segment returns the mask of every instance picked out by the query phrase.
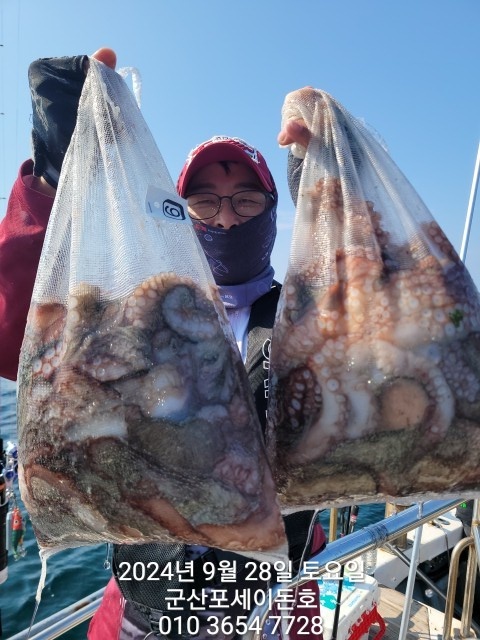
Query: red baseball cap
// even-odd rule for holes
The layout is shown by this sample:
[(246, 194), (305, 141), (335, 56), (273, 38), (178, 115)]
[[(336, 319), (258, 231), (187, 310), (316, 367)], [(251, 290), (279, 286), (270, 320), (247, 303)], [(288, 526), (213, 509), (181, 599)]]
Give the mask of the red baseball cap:
[(276, 193), (275, 183), (264, 158), (260, 152), (242, 139), (225, 136), (216, 136), (202, 143), (193, 149), (189, 154), (177, 182), (177, 191), (180, 196), (185, 197), (189, 181), (198, 170), (211, 163), (226, 161), (239, 162), (246, 164), (254, 170), (265, 190), (271, 193)]

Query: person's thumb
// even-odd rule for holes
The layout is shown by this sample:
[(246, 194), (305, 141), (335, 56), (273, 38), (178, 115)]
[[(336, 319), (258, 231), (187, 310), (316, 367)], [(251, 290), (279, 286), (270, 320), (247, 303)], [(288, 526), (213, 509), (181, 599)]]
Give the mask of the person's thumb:
[(115, 69), (117, 60), (116, 52), (113, 49), (104, 47), (99, 49), (94, 53), (90, 56), (103, 63), (110, 68)]

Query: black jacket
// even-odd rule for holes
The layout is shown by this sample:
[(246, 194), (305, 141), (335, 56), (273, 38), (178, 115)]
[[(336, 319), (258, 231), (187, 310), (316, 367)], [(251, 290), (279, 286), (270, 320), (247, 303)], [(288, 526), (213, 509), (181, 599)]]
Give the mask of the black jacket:
[(257, 411), (262, 428), (265, 434), (267, 404), (268, 398), (268, 384), (270, 348), (272, 333), (281, 287), (279, 283), (274, 281), (269, 292), (253, 303), (247, 330), (248, 335), (247, 356), (245, 365), (249, 381), (253, 394)]

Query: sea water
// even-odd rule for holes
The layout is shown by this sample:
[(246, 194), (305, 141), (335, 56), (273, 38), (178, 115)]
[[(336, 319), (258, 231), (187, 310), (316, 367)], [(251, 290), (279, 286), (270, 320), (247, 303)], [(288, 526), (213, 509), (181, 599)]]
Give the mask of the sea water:
[[(45, 618), (105, 586), (110, 576), (110, 571), (105, 570), (104, 565), (107, 552), (107, 545), (98, 545), (59, 552), (48, 560), (47, 579), (36, 618), (36, 622)], [(0, 587), (0, 606), (3, 638), (7, 638), (29, 627), (35, 606), (35, 596), (40, 576), (41, 564), (36, 540), (26, 512), (22, 509), (26, 530), (24, 544), (26, 556), (15, 561), (11, 552), (8, 557), (8, 578)], [(16, 385), (0, 377), (0, 434), (5, 446), (8, 441), (17, 442), (16, 433)], [(78, 640), (86, 638), (86, 629), (88, 625), (85, 624), (63, 636), (66, 640)], [(14, 486), (17, 499), (19, 500), (18, 482)]]
[[(63, 550), (49, 559), (47, 565), (47, 576), (35, 622), (42, 620), (105, 586), (111, 575), (111, 569), (106, 569), (107, 544)], [(35, 596), (40, 577), (41, 565), (38, 549), (32, 527), (23, 508), (26, 527), (24, 546), (27, 552), (25, 556), (16, 561), (10, 553), (8, 560), (8, 578), (0, 587), (0, 606), (2, 629), (1, 638), (7, 638), (29, 627), (35, 607)], [(0, 377), (0, 434), (5, 446), (8, 441), (17, 442), (16, 429), (16, 384)], [(384, 505), (368, 505), (361, 507), (356, 525), (357, 529), (383, 518)], [(89, 623), (84, 623), (62, 636), (62, 640), (85, 640)], [(329, 512), (325, 511), (321, 514), (324, 527), (328, 533)], [(14, 483), (16, 495), (19, 500), (18, 483)]]

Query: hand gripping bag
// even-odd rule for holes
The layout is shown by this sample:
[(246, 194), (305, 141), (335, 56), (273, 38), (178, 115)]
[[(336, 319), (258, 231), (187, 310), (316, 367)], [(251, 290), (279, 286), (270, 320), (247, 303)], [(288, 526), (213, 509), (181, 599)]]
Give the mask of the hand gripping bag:
[[(183, 205), (174, 194), (174, 187), (160, 153), (125, 82), (113, 71), (92, 58), (80, 102), (76, 127), (64, 164), (37, 274), (22, 350), (19, 372), (18, 417), (21, 492), (41, 549), (57, 549), (100, 542), (137, 543), (160, 541), (197, 543), (233, 550), (272, 550), (284, 543), (283, 525), (258, 421), (243, 365), (215, 284)], [(146, 196), (155, 188), (170, 192), (163, 201), (150, 196), (146, 213)]]
[(290, 506), (350, 504), (354, 502), (379, 502), (393, 497), (399, 503), (427, 497), (479, 495), (480, 483), (480, 297), (466, 268), (417, 193), (370, 130), (364, 126), (326, 92), (309, 88), (287, 95), (283, 108), (283, 121), (303, 118), (312, 133), (303, 164), (289, 264), (274, 327), (271, 349), (268, 435), (282, 503)]

